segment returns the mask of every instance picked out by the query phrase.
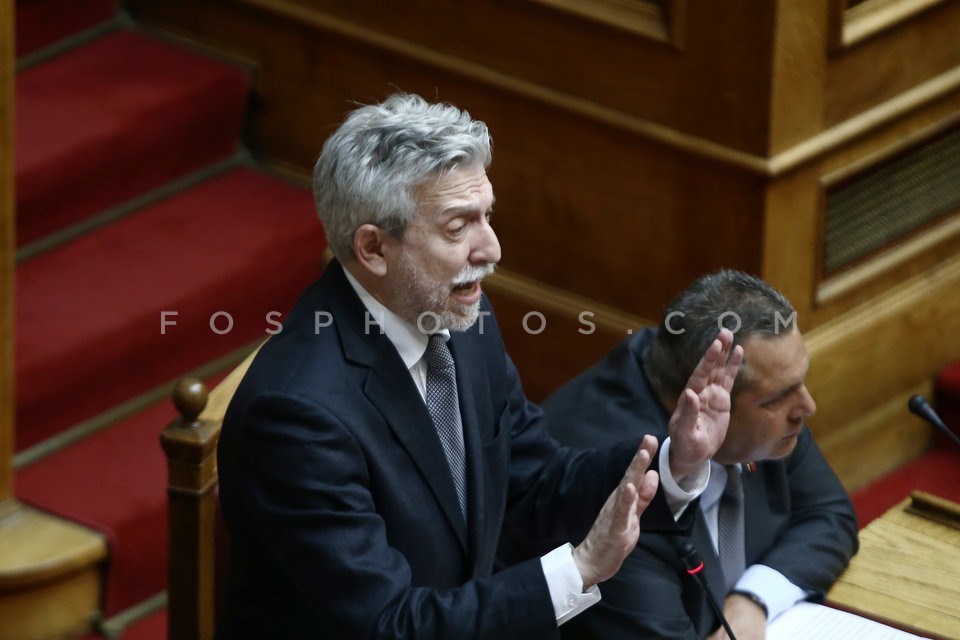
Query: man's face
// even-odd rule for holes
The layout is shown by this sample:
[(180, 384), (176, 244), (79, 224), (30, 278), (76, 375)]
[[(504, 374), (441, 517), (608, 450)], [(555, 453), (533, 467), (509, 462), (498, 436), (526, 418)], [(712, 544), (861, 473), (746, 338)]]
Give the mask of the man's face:
[[(501, 256), (500, 245), (489, 223), (494, 199), (492, 187), (483, 168), (479, 166), (457, 169), (422, 185), (417, 193), (418, 209), (401, 240), (389, 239), (387, 305), (406, 320), (416, 323), (425, 312), (436, 314), (440, 319), (440, 327), (459, 332), (468, 328), (477, 320), (481, 293), (480, 280), (491, 273)], [(431, 331), (437, 328), (432, 317), (423, 317), (420, 325), (423, 330)]]
[(799, 332), (789, 332), (776, 336), (754, 336), (743, 342), (747, 384), (738, 391), (731, 413), (731, 419), (726, 438), (714, 459), (724, 464), (782, 458), (791, 453), (797, 443), (797, 437), (806, 419), (816, 411), (816, 405), (804, 384), (809, 368), (809, 355)]

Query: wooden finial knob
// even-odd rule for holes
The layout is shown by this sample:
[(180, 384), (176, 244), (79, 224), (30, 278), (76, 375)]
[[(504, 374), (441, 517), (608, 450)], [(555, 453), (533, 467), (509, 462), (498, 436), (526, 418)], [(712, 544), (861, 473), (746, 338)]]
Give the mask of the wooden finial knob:
[(192, 427), (198, 424), (198, 417), (205, 407), (208, 399), (208, 392), (203, 382), (195, 378), (188, 377), (180, 380), (175, 385), (172, 396), (174, 405), (181, 415), (183, 425)]

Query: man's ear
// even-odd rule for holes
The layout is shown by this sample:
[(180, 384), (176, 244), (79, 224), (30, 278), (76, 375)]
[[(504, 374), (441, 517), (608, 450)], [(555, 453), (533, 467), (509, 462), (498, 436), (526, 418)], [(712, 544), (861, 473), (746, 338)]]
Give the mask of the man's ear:
[(378, 226), (369, 223), (361, 225), (356, 231), (353, 240), (353, 249), (358, 262), (366, 269), (374, 275), (382, 277), (387, 274), (387, 265), (384, 254), (384, 242), (388, 240), (388, 234)]

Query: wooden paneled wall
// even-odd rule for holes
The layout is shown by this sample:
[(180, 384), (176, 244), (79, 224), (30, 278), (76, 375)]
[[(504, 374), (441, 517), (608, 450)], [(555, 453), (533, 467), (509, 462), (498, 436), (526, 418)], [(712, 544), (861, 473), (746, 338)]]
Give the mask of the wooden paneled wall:
[[(537, 399), (595, 360), (628, 332), (657, 319), (663, 304), (697, 275), (724, 266), (756, 272), (787, 293), (798, 308), (815, 362), (810, 382), (821, 408), (812, 425), (843, 478), (851, 487), (914, 455), (928, 443), (927, 434), (893, 399), (929, 384), (935, 371), (960, 354), (960, 297), (947, 293), (960, 290), (960, 218), (956, 212), (844, 271), (826, 276), (821, 265), (826, 194), (830, 186), (945, 130), (960, 118), (960, 0), (868, 0), (848, 9), (846, 0), (691, 2), (687, 0), (519, 0), (514, 2), (421, 0), (395, 3), (322, 0), (126, 0), (134, 16), (175, 36), (254, 63), (256, 71), (247, 145), (265, 161), (306, 175), (321, 145), (355, 101), (372, 102), (399, 88), (458, 104), (488, 123), (495, 138), (495, 160), (490, 172), (497, 196), (496, 228), (504, 250), (502, 271), (488, 288), (530, 396)], [(869, 466), (849, 454), (852, 445), (871, 456)]]

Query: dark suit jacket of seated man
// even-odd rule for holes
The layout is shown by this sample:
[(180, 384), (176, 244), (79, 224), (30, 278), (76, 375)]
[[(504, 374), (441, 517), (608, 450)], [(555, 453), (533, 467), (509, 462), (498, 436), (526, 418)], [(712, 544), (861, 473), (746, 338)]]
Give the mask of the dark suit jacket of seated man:
[[(744, 361), (733, 389), (733, 405), (727, 439), (714, 458), (711, 481), (701, 498), (691, 539), (705, 565), (703, 572), (717, 602), (733, 620), (742, 609), (763, 615), (764, 606), (772, 618), (802, 599), (820, 600), (857, 550), (857, 519), (848, 495), (820, 451), (804, 421), (816, 408), (803, 383), (810, 363), (791, 306), (781, 294), (757, 278), (736, 271), (723, 271), (700, 278), (667, 306), (661, 327), (645, 329), (623, 340), (610, 354), (543, 402), (551, 435), (564, 445), (579, 447), (605, 446), (633, 433), (666, 433), (673, 387), (691, 365), (682, 348), (698, 344), (698, 331), (712, 334), (722, 313), (734, 312), (726, 318), (737, 331), (737, 341), (744, 346)], [(639, 638), (694, 639), (717, 632), (720, 622), (700, 585), (685, 570), (676, 536), (641, 532), (638, 545), (616, 576), (604, 585), (604, 600), (561, 629), (563, 638)], [(743, 474), (746, 571), (731, 588), (739, 594), (729, 596), (715, 546), (717, 505), (728, 469), (722, 465), (735, 465), (728, 472)], [(652, 358), (651, 349), (658, 337), (669, 346)]]
[[(688, 495), (668, 504), (648, 466), (667, 457), (654, 454), (656, 440), (632, 433), (627, 444), (589, 453), (560, 448), (547, 436), (540, 409), (527, 401), (479, 283), (500, 258), (500, 246), (490, 226), (493, 192), (485, 173), (491, 149), (485, 125), (450, 105), (430, 105), (417, 96), (397, 95), (378, 105), (356, 109), (324, 146), (315, 171), (317, 206), (336, 259), (306, 292), (251, 364), (226, 413), (218, 449), (221, 505), (231, 540), (227, 595), (220, 635), (229, 638), (547, 638), (556, 636), (558, 626), (597, 596), (582, 591), (610, 577), (635, 544), (641, 512), (644, 528), (673, 530), (692, 521)], [(722, 440), (729, 414), (729, 393), (741, 355), (728, 331), (704, 355), (704, 375), (692, 381), (694, 403), (678, 413), (683, 427), (670, 435), (691, 445), (691, 456), (671, 456), (665, 463), (705, 487), (708, 459)], [(503, 521), (518, 523), (529, 535), (582, 542), (493, 574), (494, 551)], [(433, 419), (437, 371), (450, 368), (427, 359), (445, 339), (453, 358), (459, 430), (437, 432), (451, 414)]]

